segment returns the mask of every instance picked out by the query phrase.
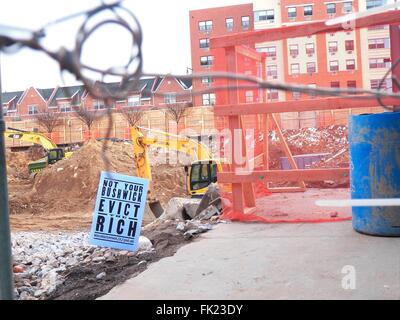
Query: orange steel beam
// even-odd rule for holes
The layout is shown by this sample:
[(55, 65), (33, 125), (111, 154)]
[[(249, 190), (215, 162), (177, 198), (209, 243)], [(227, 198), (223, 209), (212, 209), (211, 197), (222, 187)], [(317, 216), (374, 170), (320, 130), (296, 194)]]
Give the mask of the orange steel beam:
[(336, 168), (332, 169), (311, 169), (289, 170), (264, 170), (248, 172), (242, 172), (239, 176), (233, 172), (218, 172), (218, 183), (252, 183), (260, 181), (276, 182), (297, 181), (316, 181), (333, 180), (348, 177), (349, 175), (349, 168)]
[(385, 25), (396, 24), (400, 22), (400, 15), (398, 10), (395, 10), (376, 14), (371, 16), (360, 18), (350, 23), (352, 24), (340, 24), (332, 26), (328, 26), (324, 23), (328, 20), (308, 22), (275, 28), (247, 32), (215, 38), (211, 38), (210, 43), (211, 49), (216, 48), (233, 46), (238, 45), (247, 45), (269, 41), (275, 41), (290, 38), (302, 37), (322, 33), (332, 33), (345, 30), (370, 27), (380, 25)]
[[(256, 103), (229, 105), (216, 105), (214, 108), (214, 114), (217, 116), (245, 115), (258, 114), (264, 114), (307, 111), (326, 110), (360, 108), (377, 107), (379, 104), (375, 97), (364, 97), (361, 96), (350, 98), (337, 97), (316, 99), (284, 101), (278, 102)], [(389, 106), (400, 104), (400, 99), (393, 97), (385, 97), (381, 99), (384, 105)]]

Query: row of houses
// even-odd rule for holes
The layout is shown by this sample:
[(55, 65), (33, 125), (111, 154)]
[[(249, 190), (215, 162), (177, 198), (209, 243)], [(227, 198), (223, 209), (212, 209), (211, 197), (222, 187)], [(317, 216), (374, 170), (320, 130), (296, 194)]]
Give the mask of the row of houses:
[[(104, 101), (95, 98), (81, 85), (42, 89), (30, 87), (23, 91), (5, 92), (2, 95), (2, 100), (3, 112), (6, 121), (17, 121), (29, 118), (33, 118), (37, 114), (46, 111), (59, 112), (67, 114), (73, 112), (79, 107), (83, 107), (88, 110), (101, 110), (106, 108)], [(126, 107), (136, 107), (159, 108), (165, 107), (167, 104), (184, 103), (192, 104), (192, 85), (191, 80), (182, 79), (170, 76), (164, 77), (148, 77), (140, 79), (139, 83), (127, 94), (126, 99), (115, 101), (113, 107), (117, 110)], [(119, 83), (110, 83), (106, 85), (112, 90)]]

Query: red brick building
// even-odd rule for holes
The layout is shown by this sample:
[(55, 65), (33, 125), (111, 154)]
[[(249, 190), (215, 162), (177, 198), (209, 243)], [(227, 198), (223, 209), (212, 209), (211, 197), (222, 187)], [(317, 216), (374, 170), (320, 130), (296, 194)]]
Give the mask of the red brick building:
[[(3, 103), (3, 113), (7, 121), (16, 121), (32, 117), (46, 110), (68, 114), (72, 114), (78, 108), (82, 106), (90, 110), (101, 110), (106, 108), (103, 100), (93, 98), (88, 92), (83, 85), (74, 86), (60, 87), (45, 89), (37, 89), (33, 87), (28, 88), (24, 91), (7, 92), (3, 93), (2, 99)], [(166, 104), (181, 103), (185, 103), (192, 104), (191, 88), (192, 84), (190, 80), (185, 80), (172, 77), (152, 77), (140, 79), (137, 89), (133, 89), (124, 100), (115, 101), (114, 106), (115, 110), (117, 111), (125, 107), (152, 108), (164, 108)], [(109, 90), (112, 90), (119, 83), (109, 83)]]
[[(210, 72), (212, 68), (214, 58), (210, 51), (209, 44), (210, 38), (215, 37), (254, 30), (253, 4), (238, 5), (189, 11), (190, 20), (191, 48), (191, 56), (193, 73)], [(193, 100), (195, 106), (206, 105), (214, 105), (216, 100), (215, 93), (212, 92), (201, 95), (194, 95)], [(204, 77), (199, 80), (193, 80), (193, 91), (208, 89), (213, 86), (213, 80), (209, 77)]]

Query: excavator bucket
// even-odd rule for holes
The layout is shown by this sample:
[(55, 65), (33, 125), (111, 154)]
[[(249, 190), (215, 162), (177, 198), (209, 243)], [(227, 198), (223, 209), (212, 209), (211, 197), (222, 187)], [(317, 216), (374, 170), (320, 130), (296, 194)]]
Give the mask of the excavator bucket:
[(164, 210), (160, 202), (158, 201), (148, 202), (150, 209), (156, 218), (158, 218), (163, 214)]

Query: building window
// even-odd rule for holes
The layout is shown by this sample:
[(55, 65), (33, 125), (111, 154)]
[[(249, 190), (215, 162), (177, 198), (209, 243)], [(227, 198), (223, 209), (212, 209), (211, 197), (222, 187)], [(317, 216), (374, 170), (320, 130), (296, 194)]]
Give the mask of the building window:
[(211, 20), (207, 20), (209, 21), (200, 21), (198, 25), (199, 25), (199, 30), (204, 32), (207, 31), (211, 31), (213, 28), (213, 21)]
[(339, 81), (335, 81), (330, 83), (331, 88), (340, 88), (340, 82)]
[(315, 62), (308, 62), (306, 66), (307, 68), (307, 73), (315, 73), (316, 71), (316, 67)]
[(346, 40), (345, 43), (345, 47), (346, 51), (353, 51), (354, 49), (354, 40)]
[(351, 60), (346, 60), (346, 70), (355, 70), (355, 60), (353, 59), (349, 59)]
[(101, 110), (106, 108), (105, 104), (103, 100), (99, 100), (95, 99), (93, 101), (93, 108), (96, 110)]
[(337, 41), (332, 41), (328, 42), (328, 51), (331, 53), (336, 53), (338, 50), (338, 45)]
[(311, 5), (306, 5), (308, 6), (304, 6), (304, 16), (307, 17), (312, 16), (313, 14), (313, 6)]
[(201, 66), (211, 66), (213, 63), (213, 56), (203, 56), (201, 57), (200, 58), (200, 62)]
[(266, 67), (267, 77), (270, 77), (277, 78), (277, 65), (270, 65)]
[(273, 47), (266, 47), (266, 51), (267, 57), (276, 57), (276, 46), (271, 46)]
[(291, 64), (291, 75), (296, 75), (300, 73), (300, 66), (297, 62), (296, 64)]
[(383, 68), (390, 68), (391, 66), (391, 62), (390, 58), (371, 58), (373, 59), (369, 59), (369, 67), (370, 69)]
[(289, 45), (289, 51), (291, 56), (297, 56), (299, 53), (299, 48), (297, 44), (291, 44), (293, 45)]
[(209, 39), (201, 39), (199, 40), (200, 46), (200, 48), (209, 48)]
[(176, 102), (176, 93), (167, 93), (164, 97), (164, 103), (167, 104), (175, 104)]
[(367, 0), (366, 3), (366, 8), (368, 9), (381, 6), (385, 5), (387, 2), (387, 0)]
[(328, 14), (335, 14), (336, 12), (336, 4), (334, 3), (329, 3), (326, 5), (327, 13)]
[(293, 100), (299, 100), (301, 96), (301, 93), (298, 91), (294, 91), (293, 90), (292, 95)]
[(69, 103), (64, 103), (60, 104), (60, 112), (65, 113), (70, 112), (72, 111), (71, 104)]
[(356, 85), (356, 81), (352, 80), (348, 81), (347, 82), (347, 87), (350, 88), (356, 88), (357, 84)]
[(203, 105), (206, 106), (211, 106), (215, 105), (216, 101), (216, 98), (215, 93), (207, 93), (202, 95)]
[(234, 19), (232, 18), (226, 18), (225, 20), (226, 28), (228, 31), (232, 31), (234, 27)]
[(258, 11), (255, 11), (254, 13), (254, 17), (255, 21), (268, 21), (272, 22), (276, 19), (275, 18), (274, 10), (262, 10)]
[(242, 24), (242, 29), (244, 30), (248, 30), (250, 26), (250, 17), (248, 16), (244, 16), (241, 18)]
[(307, 43), (305, 46), (306, 50), (306, 54), (311, 55), (313, 55), (315, 52), (315, 48), (314, 43)]
[(288, 18), (291, 20), (295, 19), (297, 15), (297, 8), (295, 7), (289, 7), (288, 10)]
[(351, 13), (353, 11), (352, 8), (352, 1), (348, 1), (350, 2), (344, 2), (343, 5), (343, 13)]
[(271, 89), (267, 90), (267, 96), (268, 100), (278, 100), (279, 98), (279, 94), (277, 89)]
[(378, 38), (376, 39), (369, 39), (368, 42), (368, 48), (371, 49), (377, 49), (390, 48), (390, 39), (388, 38)]
[(390, 79), (386, 79), (383, 81), (380, 79), (373, 79), (371, 80), (370, 81), (371, 89), (376, 90), (391, 90), (392, 88), (392, 80)]
[(339, 63), (336, 59), (335, 61), (330, 61), (329, 64), (330, 70), (331, 72), (335, 72), (339, 70)]
[(252, 103), (254, 98), (253, 95), (253, 91), (246, 91), (245, 95), (246, 97), (246, 103)]
[(209, 84), (213, 82), (212, 77), (203, 77), (202, 79), (202, 83), (205, 84)]
[(29, 115), (33, 115), (38, 113), (38, 109), (37, 105), (28, 105), (28, 113)]
[(140, 96), (138, 95), (134, 95), (132, 96), (128, 96), (128, 105), (129, 107), (138, 106), (140, 105)]

